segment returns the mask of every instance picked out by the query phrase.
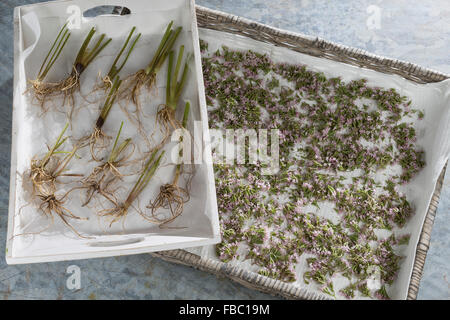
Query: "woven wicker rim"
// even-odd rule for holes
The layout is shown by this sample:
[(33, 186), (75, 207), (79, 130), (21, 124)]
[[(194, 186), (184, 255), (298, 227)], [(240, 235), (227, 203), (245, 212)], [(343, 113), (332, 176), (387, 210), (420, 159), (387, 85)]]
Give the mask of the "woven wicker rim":
[[(363, 50), (334, 43), (319, 38), (291, 32), (275, 28), (243, 18), (218, 11), (196, 6), (198, 27), (227, 32), (244, 36), (260, 41), (288, 48), (295, 51), (314, 56), (328, 59), (389, 74), (395, 74), (418, 83), (427, 83), (443, 81), (450, 78), (448, 75), (407, 62), (375, 55)], [(213, 273), (219, 276), (224, 276), (245, 286), (251, 288), (290, 299), (329, 299), (328, 296), (310, 291), (288, 283), (262, 276), (256, 273), (247, 271), (234, 264), (228, 264), (195, 255), (183, 250), (173, 250), (153, 253), (153, 255), (169, 261), (190, 266), (195, 268)], [(438, 204), (446, 168), (445, 165), (438, 179), (426, 216), (416, 250), (416, 254), (412, 273), (409, 285), (407, 299), (412, 300), (417, 298), (422, 273), (430, 243), (431, 233)]]

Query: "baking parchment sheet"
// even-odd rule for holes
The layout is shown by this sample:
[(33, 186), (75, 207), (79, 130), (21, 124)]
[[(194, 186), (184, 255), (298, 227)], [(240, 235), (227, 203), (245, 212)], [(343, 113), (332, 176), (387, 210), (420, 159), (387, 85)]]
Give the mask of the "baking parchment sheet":
[[(415, 210), (414, 214), (403, 228), (394, 230), (403, 234), (410, 233), (411, 237), (408, 245), (399, 247), (397, 253), (406, 257), (402, 260), (399, 275), (393, 285), (386, 289), (392, 299), (406, 299), (409, 283), (414, 261), (416, 248), (424, 220), (438, 177), (447, 161), (450, 149), (449, 137), (450, 109), (450, 80), (438, 83), (426, 84), (418, 84), (396, 75), (390, 75), (345, 64), (311, 56), (292, 51), (286, 48), (278, 47), (238, 35), (200, 28), (199, 30), (200, 38), (208, 43), (208, 52), (214, 52), (224, 45), (233, 50), (253, 50), (259, 53), (267, 54), (275, 63), (281, 62), (306, 65), (310, 70), (323, 73), (328, 77), (341, 77), (344, 82), (364, 78), (368, 80), (367, 85), (373, 87), (394, 88), (402, 95), (409, 97), (412, 101), (411, 107), (424, 111), (425, 117), (414, 124), (417, 136), (417, 145), (425, 151), (425, 157), (426, 165), (414, 179), (408, 184), (399, 188), (405, 194)], [(304, 254), (295, 268), (298, 280), (292, 285), (316, 292), (321, 293), (317, 284), (313, 283), (306, 285), (303, 281), (303, 274), (307, 269), (306, 259), (308, 256)], [(186, 251), (211, 259), (219, 260), (212, 245), (203, 247), (191, 248)], [(318, 204), (322, 207), (316, 214), (336, 222), (336, 215), (330, 206)], [(246, 270), (257, 272), (259, 268), (251, 265), (249, 260), (243, 261), (233, 261), (229, 263)], [(333, 282), (336, 293), (349, 282), (342, 277), (334, 277)], [(343, 298), (340, 294), (337, 298)]]
[[(162, 228), (143, 219), (135, 210), (131, 208), (126, 219), (109, 227), (108, 219), (98, 218), (94, 212), (111, 206), (81, 207), (85, 191), (73, 191), (64, 205), (77, 216), (88, 217), (89, 221), (67, 220), (76, 230), (91, 239), (81, 239), (76, 235), (55, 216), (54, 223), (37, 210), (37, 203), (30, 204), (30, 182), (27, 178), (31, 161), (35, 157), (41, 159), (45, 154), (48, 146), (53, 144), (68, 120), (69, 105), (63, 106), (63, 99), (49, 98), (48, 113), (43, 111), (27, 89), (27, 81), (35, 78), (43, 60), (60, 29), (68, 16), (55, 14), (51, 5), (37, 7), (21, 16), (21, 51), (19, 55), (19, 79), (15, 88), (15, 113), (17, 157), (16, 170), (15, 210), (12, 235), (13, 240), (12, 255), (18, 257), (57, 255), (90, 251), (99, 251), (105, 241), (124, 239), (141, 239), (135, 235), (155, 235), (161, 250), (174, 248), (171, 238), (181, 247), (184, 238), (186, 243), (205, 240), (205, 244), (218, 242), (217, 209), (211, 163), (195, 164), (195, 175), (191, 183), (190, 200), (184, 206), (183, 214), (170, 224), (170, 228)], [(94, 90), (100, 81), (99, 74), (105, 75), (134, 25), (142, 36), (121, 74), (122, 79), (145, 67), (153, 57), (168, 23), (173, 19), (174, 27), (182, 26), (183, 30), (174, 46), (176, 55), (181, 44), (185, 46), (185, 54), (194, 54), (190, 1), (179, 0), (168, 3), (156, 0), (152, 7), (134, 11), (128, 16), (99, 16), (93, 19), (84, 19), (80, 29), (71, 30), (72, 36), (46, 79), (49, 82), (56, 82), (67, 76), (80, 46), (91, 27), (95, 26), (97, 31), (92, 42), (103, 32), (113, 41), (106, 47), (81, 76), (81, 91), (75, 95), (75, 106), (70, 127), (65, 134), (70, 137), (61, 150), (70, 151), (75, 141), (91, 134), (105, 98), (104, 92)], [(140, 172), (144, 164), (146, 151), (148, 156), (149, 146), (138, 133), (137, 129), (127, 117), (123, 109), (135, 110), (134, 106), (121, 102), (113, 106), (103, 128), (107, 136), (115, 137), (122, 121), (125, 122), (120, 139), (132, 138), (136, 148), (133, 159), (143, 159), (125, 169), (125, 174)], [(165, 89), (167, 70), (167, 61), (157, 76), (156, 88), (150, 92), (143, 88), (140, 98), (143, 113), (142, 122), (153, 147), (161, 141), (162, 135), (156, 123), (156, 112), (159, 106), (165, 102)], [(177, 142), (173, 142), (165, 148), (166, 152), (161, 165), (147, 187), (134, 204), (149, 213), (145, 206), (159, 194), (160, 186), (173, 180), (175, 168), (171, 155), (178, 152)], [(200, 63), (191, 57), (189, 74), (176, 117), (181, 119), (184, 109), (184, 101), (189, 100), (191, 104), (188, 128), (192, 133), (195, 121), (205, 120), (200, 109), (199, 89), (195, 63)], [(92, 161), (88, 147), (79, 151), (68, 167), (68, 172), (86, 175), (99, 163)], [(124, 200), (139, 176), (135, 174), (124, 177), (117, 192), (118, 200)], [(62, 177), (57, 194), (61, 195), (75, 186), (72, 179)], [(195, 141), (194, 146), (200, 149), (202, 141)], [(105, 151), (104, 156), (111, 148), (111, 144)], [(167, 210), (161, 209), (162, 213), (168, 214)]]

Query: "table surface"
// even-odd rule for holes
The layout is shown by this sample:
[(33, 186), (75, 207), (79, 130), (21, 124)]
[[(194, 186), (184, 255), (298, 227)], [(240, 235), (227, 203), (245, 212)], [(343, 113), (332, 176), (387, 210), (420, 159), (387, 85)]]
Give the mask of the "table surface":
[[(277, 1), (255, 0), (198, 0), (197, 4), (255, 20), (275, 27), (319, 37), (347, 45), (364, 49), (374, 53), (416, 63), (442, 72), (450, 74), (450, 2), (446, 0), (344, 0), (340, 1), (318, 0), (281, 0)], [(220, 279), (213, 275), (187, 267), (168, 263), (147, 254), (102, 259), (17, 266), (7, 266), (3, 254), (0, 258), (0, 297), (4, 299), (272, 299), (272, 296), (248, 289), (227, 279)], [(0, 99), (0, 186), (0, 252), (5, 252), (6, 232), (8, 209), (10, 158), (12, 89), (13, 79), (13, 7), (25, 4), (43, 2), (38, 0), (1, 0), (0, 5)], [(419, 292), (418, 299), (450, 299), (450, 249), (450, 178), (446, 176), (432, 234), (431, 243)], [(67, 284), (70, 275), (66, 270), (73, 265), (80, 267), (81, 289), (71, 289)]]

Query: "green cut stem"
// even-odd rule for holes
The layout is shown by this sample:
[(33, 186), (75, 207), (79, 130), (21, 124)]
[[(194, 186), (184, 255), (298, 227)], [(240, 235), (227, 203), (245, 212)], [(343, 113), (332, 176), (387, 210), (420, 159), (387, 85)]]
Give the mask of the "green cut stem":
[(123, 126), (124, 122), (122, 121), (111, 152), (109, 157), (108, 160), (109, 163), (114, 163), (117, 159), (118, 157), (121, 153), (127, 146), (131, 141), (131, 138), (129, 138), (125, 140), (119, 145), (118, 144), (119, 139)]
[(118, 75), (125, 65), (129, 58), (137, 43), (141, 36), (141, 33), (139, 33), (131, 44), (130, 48), (129, 48), (127, 53), (120, 66), (117, 66), (119, 60), (127, 47), (137, 27), (133, 27), (129, 34), (127, 39), (120, 51), (116, 57), (107, 75), (109, 79), (113, 79)]
[(185, 130), (186, 128), (190, 110), (190, 101), (186, 101), (184, 113), (182, 122), (182, 126)]
[(59, 57), (67, 42), (71, 34), (68, 29), (67, 26), (68, 23), (65, 23), (59, 32), (53, 44), (47, 54), (42, 64), (38, 74), (37, 80), (42, 82)]
[(160, 164), (162, 156), (164, 155), (165, 151), (162, 151), (156, 161), (154, 161), (159, 150), (155, 150), (150, 157), (145, 166), (143, 171), (138, 180), (129, 194), (124, 204), (124, 208), (129, 208), (134, 201), (146, 187), (151, 179), (154, 175)]
[(63, 138), (63, 136), (67, 129), (69, 125), (68, 123), (67, 123), (58, 137), (55, 143), (52, 148), (51, 147), (44, 158), (41, 162), (40, 167), (43, 168), (45, 167), (50, 159), (64, 143), (67, 139), (67, 137)]
[(120, 80), (119, 76), (116, 76), (114, 80), (113, 84), (108, 94), (105, 102), (98, 119), (97, 118), (96, 127), (97, 129), (101, 129), (101, 128), (106, 120), (113, 105), (117, 97), (117, 93), (120, 86), (122, 82), (122, 80)]
[(89, 45), (96, 31), (94, 27), (92, 27), (85, 39), (78, 53), (74, 63), (74, 69), (72, 73), (76, 72), (79, 76), (89, 65), (100, 53), (112, 40), (111, 38), (107, 39), (104, 43), (106, 36), (105, 34), (101, 34), (99, 38), (92, 48), (90, 50)]
[(186, 58), (182, 75), (180, 81), (178, 81), (178, 76), (181, 68), (184, 51), (184, 46), (182, 45), (179, 50), (178, 56), (173, 76), (172, 73), (174, 62), (174, 53), (172, 50), (169, 54), (168, 73), (167, 77), (166, 92), (166, 105), (174, 111), (176, 110), (178, 103), (180, 97), (186, 81), (189, 68), (188, 65), (188, 58)]
[(62, 173), (65, 169), (69, 163), (75, 155), (77, 150), (79, 149), (79, 147), (78, 145), (73, 148), (73, 149), (64, 159), (58, 167), (58, 169), (54, 174), (55, 177), (57, 177), (62, 174)]
[(172, 29), (173, 21), (171, 21), (167, 27), (162, 39), (161, 40), (158, 48), (156, 52), (151, 61), (145, 70), (146, 75), (155, 74), (158, 72), (167, 57), (168, 53), (172, 48), (182, 29), (182, 27), (178, 27), (174, 30)]
[[(187, 125), (187, 122), (190, 110), (190, 102), (188, 101), (186, 101), (184, 113), (182, 123), (182, 128), (185, 129), (186, 129)], [(173, 181), (173, 185), (176, 185), (181, 174), (181, 170), (182, 164), (180, 163), (181, 164), (177, 164), (176, 169), (175, 176)], [(180, 150), (179, 154), (180, 158), (183, 157), (183, 146), (180, 146)], [(181, 136), (180, 139), (180, 143), (184, 142), (183, 141), (183, 136)]]

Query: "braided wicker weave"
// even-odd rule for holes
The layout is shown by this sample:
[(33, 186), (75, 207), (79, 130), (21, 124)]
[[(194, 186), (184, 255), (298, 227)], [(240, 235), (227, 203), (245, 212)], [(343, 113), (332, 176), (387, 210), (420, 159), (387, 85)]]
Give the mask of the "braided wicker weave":
[[(274, 28), (232, 15), (197, 6), (197, 22), (199, 27), (242, 35), (260, 41), (291, 49), (295, 51), (314, 56), (328, 59), (389, 74), (396, 74), (418, 83), (438, 82), (449, 78), (449, 76), (414, 64), (375, 55), (362, 50), (329, 42), (325, 40)], [(272, 294), (291, 299), (328, 299), (326, 296), (305, 290), (291, 284), (269, 278), (243, 269), (238, 266), (224, 263), (209, 259), (200, 257), (183, 250), (173, 250), (152, 254), (165, 260), (190, 266), (222, 276), (227, 277), (248, 287)], [(408, 299), (416, 299), (430, 241), (431, 232), (435, 216), (446, 168), (444, 167), (437, 182), (421, 233), (416, 251), (416, 255), (408, 292)]]

